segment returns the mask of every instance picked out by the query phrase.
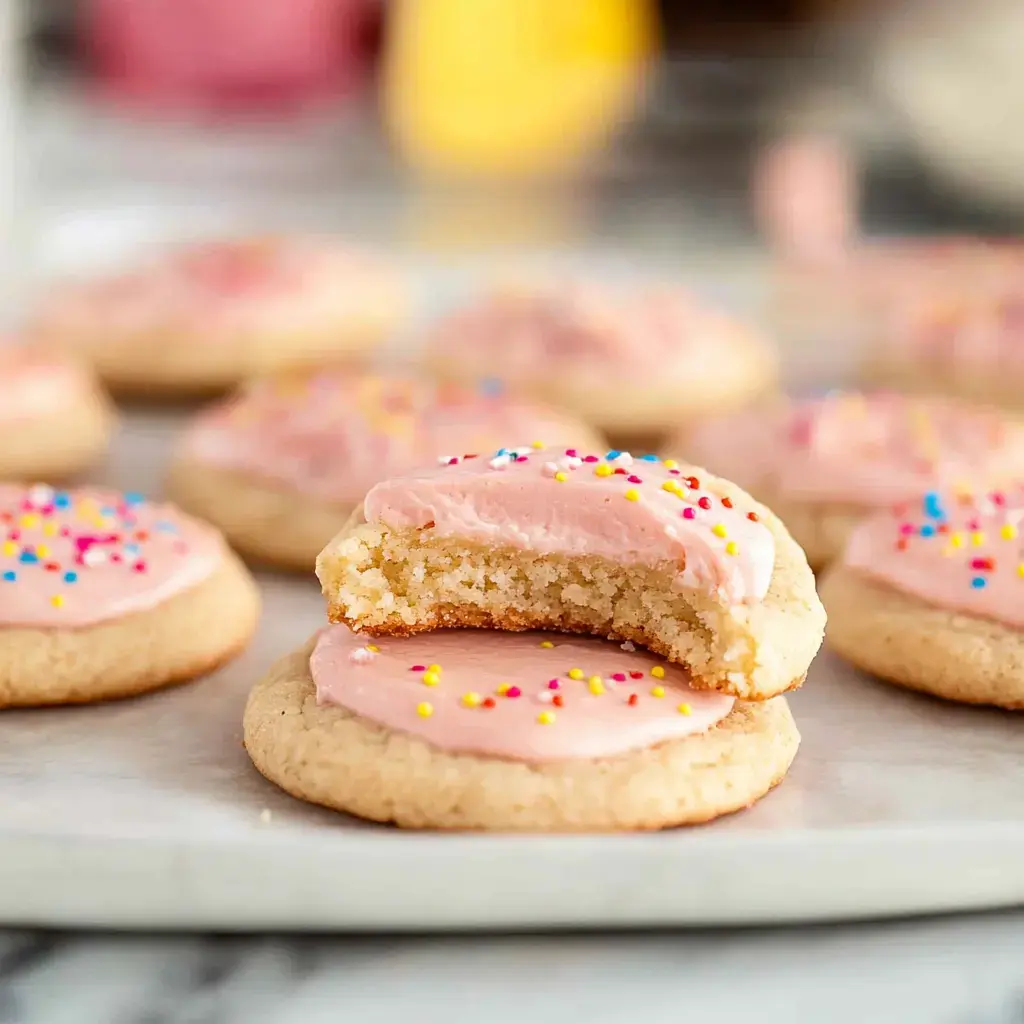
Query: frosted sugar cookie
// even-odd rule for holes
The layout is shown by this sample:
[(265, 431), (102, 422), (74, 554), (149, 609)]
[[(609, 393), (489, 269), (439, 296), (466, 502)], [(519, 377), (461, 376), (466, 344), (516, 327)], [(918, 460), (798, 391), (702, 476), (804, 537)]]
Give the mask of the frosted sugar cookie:
[(450, 462), (392, 478), (371, 488), (358, 514), (321, 553), (316, 566), (332, 620), (372, 635), (412, 634), (440, 627), (484, 627), (510, 630), (555, 629), (634, 641), (688, 668), (696, 688), (715, 689), (746, 700), (765, 700), (800, 684), (822, 640), (824, 616), (804, 554), (773, 514), (738, 488), (693, 467), (617, 451), (598, 454), (571, 448), (532, 448), (528, 446)]
[(739, 483), (776, 512), (805, 550), (812, 567), (820, 568), (839, 555), (853, 525), (874, 511), (919, 498), (944, 481), (950, 484), (996, 483), (1024, 475), (1024, 427), (993, 409), (968, 405), (947, 399), (910, 399), (894, 394), (835, 393), (822, 398), (776, 404), (756, 410), (708, 420), (687, 435), (679, 435), (670, 448)]
[(318, 554), (376, 482), (424, 463), (461, 457), (462, 453), (495, 448), (504, 437), (538, 438), (590, 446), (596, 443), (592, 431), (570, 416), (506, 397), (418, 379), (323, 371), (310, 377), (258, 382), (235, 398), (201, 413), (183, 439), (171, 472), (169, 487), (172, 497), (184, 508), (218, 525), (236, 548), (252, 558), (311, 572)]
[(938, 491), (927, 494), (921, 505), (880, 514), (862, 523), (853, 533), (843, 556), (822, 582), (822, 596), (829, 613), (828, 643), (841, 655), (858, 666), (893, 683), (957, 701), (1024, 709), (1024, 485), (1016, 484), (999, 491), (977, 493)]
[(187, 517), (170, 506), (150, 504), (137, 495), (92, 489), (56, 490), (46, 486), (0, 485), (0, 707), (84, 702), (128, 696), (192, 678), (219, 666), (246, 645), (256, 626), (260, 603), (254, 583), (215, 530)]
[(21, 346), (0, 344), (0, 480), (65, 479), (87, 468), (103, 456), (114, 424), (114, 415), (110, 403), (90, 372), (76, 361), (34, 353)]
[(414, 828), (555, 832), (654, 829), (706, 821), (751, 805), (784, 777), (797, 751), (799, 735), (783, 697), (759, 704), (741, 703), (726, 695), (690, 688), (685, 671), (627, 643), (549, 633), (452, 630), (366, 641), (343, 626), (332, 626), (299, 651), (280, 660), (251, 693), (244, 716), (245, 745), (258, 770), (296, 797), (374, 820)]
[(374, 259), (330, 242), (304, 239), (258, 239), (204, 243), (175, 249), (132, 270), (56, 290), (30, 324), (42, 347), (75, 353), (90, 362), (115, 392), (173, 396), (222, 391), (251, 376), (342, 361), (361, 355), (394, 326), (401, 309), (400, 290), (393, 273)]
[(703, 304), (686, 292), (673, 288), (644, 289), (572, 285), (490, 294), (443, 320), (428, 340), (427, 357), (433, 369), (445, 377), (460, 380), (499, 379), (512, 388), (572, 411), (624, 447), (641, 439), (651, 448), (671, 429), (709, 413), (740, 407), (773, 388), (776, 378), (776, 358), (772, 348), (749, 327)]

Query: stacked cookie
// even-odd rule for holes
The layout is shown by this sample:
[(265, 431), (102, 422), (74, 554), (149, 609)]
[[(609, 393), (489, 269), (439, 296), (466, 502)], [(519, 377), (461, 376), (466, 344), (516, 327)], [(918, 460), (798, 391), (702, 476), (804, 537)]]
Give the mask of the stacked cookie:
[(351, 521), (320, 555), (318, 569), (332, 623), (302, 650), (278, 663), (251, 695), (245, 713), (245, 744), (259, 771), (297, 797), (405, 827), (558, 831), (657, 828), (706, 820), (751, 804), (784, 777), (800, 741), (783, 694), (801, 683), (822, 639), (824, 616), (804, 554), (772, 513), (723, 480), (669, 460), (536, 444), (484, 454), (444, 457), (439, 464), (373, 486)]

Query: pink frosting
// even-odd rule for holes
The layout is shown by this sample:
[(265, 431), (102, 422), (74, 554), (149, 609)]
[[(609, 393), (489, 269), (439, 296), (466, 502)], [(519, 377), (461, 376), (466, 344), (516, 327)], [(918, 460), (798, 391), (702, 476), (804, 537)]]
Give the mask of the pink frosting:
[(893, 394), (836, 394), (768, 410), (746, 411), (706, 422), (683, 442), (688, 457), (749, 488), (800, 500), (879, 506), (915, 499), (940, 482), (997, 481), (1024, 474), (1024, 429), (992, 410), (980, 409), (943, 399), (911, 399)]
[(223, 544), (217, 532), (168, 506), (146, 503), (139, 496), (95, 489), (58, 491), (46, 486), (0, 485), (0, 626), (71, 628), (88, 626), (153, 607), (209, 577), (225, 557)]
[(290, 327), (350, 307), (357, 310), (394, 300), (388, 272), (369, 257), (338, 246), (313, 240), (268, 238), (209, 242), (178, 248), (132, 270), (62, 288), (40, 313), (34, 327), (40, 335), (105, 326), (118, 335), (189, 327), (195, 340), (205, 342), (231, 337), (231, 331), (253, 326)]
[(949, 491), (932, 492), (924, 499), (923, 508), (877, 515), (865, 521), (853, 532), (843, 559), (847, 566), (932, 605), (997, 621), (1016, 628), (1024, 628), (1024, 485), (1018, 483), (1002, 491), (975, 494)]
[(534, 762), (609, 757), (707, 731), (730, 713), (734, 698), (690, 689), (686, 671), (644, 651), (604, 640), (558, 634), (444, 630), (405, 638), (381, 638), (369, 644), (343, 626), (332, 626), (320, 633), (310, 664), (319, 702), (339, 705), (386, 727), (414, 735), (442, 750)]
[(529, 382), (540, 375), (568, 373), (598, 378), (607, 385), (609, 372), (631, 378), (676, 372), (682, 365), (692, 374), (705, 371), (719, 360), (723, 344), (742, 338), (747, 345), (755, 344), (753, 333), (722, 314), (704, 307), (691, 294), (676, 288), (633, 290), (575, 284), (556, 289), (529, 289), (491, 295), (444, 319), (429, 342), (433, 355), (449, 363), (475, 369), (480, 376), (497, 376), (515, 384)]
[(572, 441), (580, 427), (553, 413), (508, 398), (415, 379), (355, 375), (326, 370), (310, 378), (259, 382), (232, 400), (216, 405), (200, 416), (184, 440), (184, 450), (191, 458), (276, 481), (326, 500), (355, 504), (376, 482), (436, 458), (495, 448), (504, 437)]
[(767, 593), (774, 565), (774, 538), (749, 505), (742, 507), (701, 488), (699, 478), (689, 476), (672, 461), (662, 462), (652, 455), (636, 459), (626, 453), (591, 454), (577, 449), (527, 447), (501, 450), (495, 455), (451, 460), (448, 464), (390, 479), (371, 489), (364, 502), (366, 520), (397, 528), (430, 528), (433, 534), (548, 553), (602, 556), (623, 563), (658, 565), (672, 562), (678, 569), (678, 585), (715, 593), (728, 602), (760, 601)]
[(0, 343), (0, 422), (6, 423), (48, 416), (65, 411), (70, 403), (80, 401), (81, 396), (92, 389), (92, 383), (86, 372), (76, 363), (56, 357), (39, 354), (20, 347)]

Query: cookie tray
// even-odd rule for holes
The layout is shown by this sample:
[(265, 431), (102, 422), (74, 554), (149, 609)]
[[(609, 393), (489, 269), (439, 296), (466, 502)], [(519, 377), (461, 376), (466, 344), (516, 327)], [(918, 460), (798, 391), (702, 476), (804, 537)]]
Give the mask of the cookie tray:
[[(264, 575), (265, 613), (259, 637), (242, 658), (212, 678), (154, 696), (96, 707), (10, 712), (0, 714), (0, 924), (136, 928), (342, 930), (610, 927), (756, 923), (875, 917), (998, 907), (1024, 903), (1024, 720), (1009, 714), (953, 706), (883, 687), (823, 654), (792, 703), (805, 740), (790, 778), (753, 810), (702, 828), (639, 836), (529, 837), (415, 834), (365, 824), (295, 802), (254, 771), (241, 745), (240, 715), (248, 687), (275, 657), (298, 645), (323, 622), (323, 605), (315, 580)], [(156, 492), (181, 413), (131, 413), (104, 474), (109, 483)]]

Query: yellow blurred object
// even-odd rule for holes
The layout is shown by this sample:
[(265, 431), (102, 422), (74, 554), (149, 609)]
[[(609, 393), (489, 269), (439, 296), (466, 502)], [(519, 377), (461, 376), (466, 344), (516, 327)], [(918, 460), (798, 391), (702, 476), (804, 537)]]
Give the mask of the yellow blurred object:
[(558, 171), (585, 158), (601, 145), (633, 109), (643, 81), (643, 71), (659, 44), (655, 5), (647, 0), (397, 0), (390, 10), (384, 88), (385, 115), (396, 143), (411, 164), (427, 172), (491, 175), (534, 175)]

